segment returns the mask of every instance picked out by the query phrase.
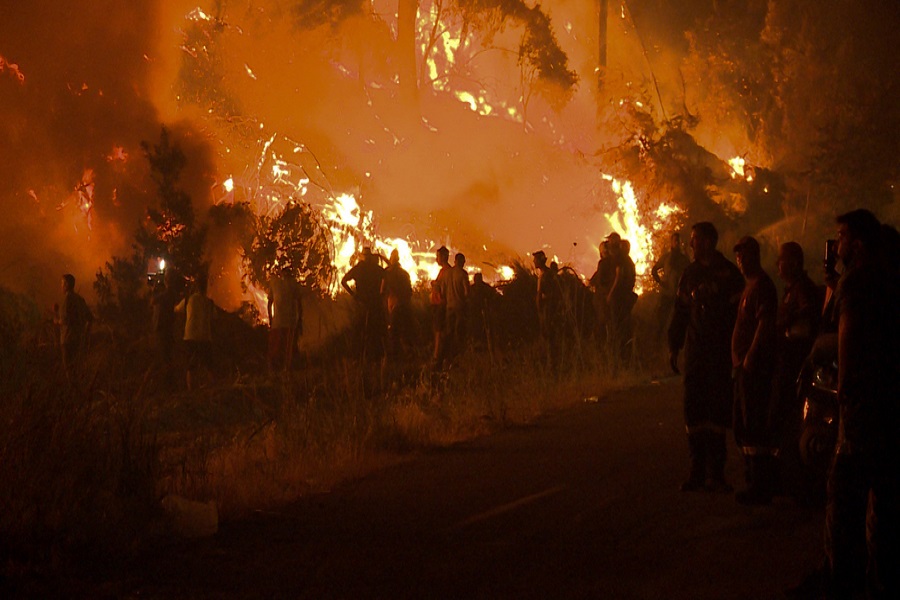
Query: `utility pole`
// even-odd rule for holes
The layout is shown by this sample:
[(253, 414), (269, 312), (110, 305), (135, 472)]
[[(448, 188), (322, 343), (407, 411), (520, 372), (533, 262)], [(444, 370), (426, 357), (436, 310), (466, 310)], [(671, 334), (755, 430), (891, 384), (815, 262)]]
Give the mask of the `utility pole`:
[(598, 92), (602, 91), (607, 64), (607, 31), (608, 9), (608, 0), (598, 0), (598, 15), (599, 19), (598, 28), (598, 61), (597, 80)]

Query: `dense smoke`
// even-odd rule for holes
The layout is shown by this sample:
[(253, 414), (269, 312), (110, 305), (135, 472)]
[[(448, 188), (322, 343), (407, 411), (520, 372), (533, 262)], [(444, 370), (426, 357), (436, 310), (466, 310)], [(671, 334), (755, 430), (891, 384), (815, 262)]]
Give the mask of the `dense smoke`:
[[(31, 2), (7, 2), (0, 23), (0, 54), (8, 63), (17, 64), (23, 78), (17, 80), (0, 71), (0, 183), (3, 218), (0, 225), (3, 253), (0, 282), (7, 287), (39, 296), (45, 302), (57, 292), (61, 273), (75, 273), (80, 291), (90, 295), (94, 274), (113, 254), (127, 250), (148, 204), (154, 201), (140, 142), (159, 139), (161, 123), (153, 96), (161, 25), (157, 1), (69, 3), (38, 0)], [(204, 198), (202, 172), (209, 169), (207, 142), (189, 127), (172, 124), (192, 158), (186, 184), (201, 203)]]
[[(795, 13), (760, 2), (694, 2), (688, 7), (653, 1), (609, 2), (608, 53), (603, 92), (597, 95), (598, 41), (596, 3), (559, 0), (545, 3), (541, 15), (524, 7), (497, 27), (501, 2), (444, 3), (439, 23), (452, 33), (428, 46), (437, 4), (420, 2), (418, 100), (413, 109), (399, 95), (396, 2), (169, 2), (155, 1), (68, 3), (6, 1), (0, 26), (0, 198), (3, 208), (0, 284), (48, 300), (55, 292), (61, 272), (74, 272), (84, 293), (102, 263), (129, 250), (132, 233), (156, 197), (139, 143), (157, 141), (165, 124), (189, 158), (181, 183), (202, 220), (210, 203), (257, 200), (265, 195), (273, 159), (284, 159), (297, 167), (291, 177), (311, 179), (310, 202), (347, 192), (374, 214), (379, 235), (443, 242), (467, 253), (475, 264), (507, 260), (542, 247), (587, 275), (595, 263), (597, 242), (612, 229), (605, 215), (616, 211), (616, 196), (604, 174), (633, 181), (643, 208), (673, 201), (685, 210), (678, 219), (715, 218), (726, 228), (766, 232), (772, 242), (804, 234), (804, 243), (814, 247), (834, 212), (845, 207), (835, 198), (854, 188), (834, 166), (857, 155), (870, 161), (863, 202), (889, 215), (898, 146), (897, 72), (898, 14), (892, 3), (873, 1), (856, 8), (805, 11), (815, 3), (800, 2)], [(551, 20), (543, 41), (558, 43), (578, 81), (570, 90), (555, 90), (518, 58), (527, 16), (539, 24), (543, 13)], [(240, 299), (237, 242), (219, 227), (210, 241), (216, 299), (232, 309)], [(740, 155), (759, 175), (752, 184), (730, 172), (726, 160)], [(464, 22), (470, 38), (460, 49), (447, 42)], [(489, 8), (465, 22), (461, 6)], [(829, 95), (814, 88), (837, 80)], [(665, 121), (683, 124), (667, 136)], [(876, 34), (862, 39), (867, 27), (877, 27)], [(838, 36), (835, 48), (822, 44)]]

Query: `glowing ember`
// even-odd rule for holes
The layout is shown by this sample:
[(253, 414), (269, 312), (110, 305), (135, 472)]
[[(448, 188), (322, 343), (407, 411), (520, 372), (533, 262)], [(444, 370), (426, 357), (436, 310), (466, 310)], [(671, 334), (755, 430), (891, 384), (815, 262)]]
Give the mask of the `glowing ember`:
[(204, 12), (201, 8), (197, 7), (187, 14), (186, 17), (188, 20), (195, 21), (210, 21), (213, 19)]
[(745, 167), (746, 163), (744, 158), (740, 157), (734, 157), (727, 161), (730, 166), (732, 170), (731, 175), (732, 179), (742, 178), (746, 178), (745, 171)]

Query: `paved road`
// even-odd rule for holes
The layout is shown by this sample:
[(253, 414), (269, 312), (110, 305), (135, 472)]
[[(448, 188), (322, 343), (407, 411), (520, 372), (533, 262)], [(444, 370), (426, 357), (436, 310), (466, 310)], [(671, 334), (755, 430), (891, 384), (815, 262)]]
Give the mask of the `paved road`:
[[(747, 508), (735, 504), (731, 495), (678, 492), (678, 486), (686, 472), (686, 447), (681, 416), (679, 381), (670, 381), (615, 394), (545, 418), (533, 425), (431, 453), (304, 500), (282, 511), (223, 526), (214, 538), (169, 549), (144, 562), (139, 570), (113, 586), (138, 598), (472, 598), (771, 599), (816, 563), (821, 547), (822, 511), (799, 508), (787, 501), (768, 507)], [(737, 483), (740, 471), (736, 455), (730, 447), (728, 476)]]

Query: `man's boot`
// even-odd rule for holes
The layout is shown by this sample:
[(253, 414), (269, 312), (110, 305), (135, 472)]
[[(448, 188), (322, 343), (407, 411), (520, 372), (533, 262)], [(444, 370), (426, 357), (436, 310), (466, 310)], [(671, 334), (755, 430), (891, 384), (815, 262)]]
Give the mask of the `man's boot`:
[(733, 487), (726, 481), (724, 472), (727, 457), (726, 436), (724, 431), (711, 431), (707, 433), (710, 470), (707, 488), (711, 491), (721, 493), (732, 493)]
[(692, 432), (688, 434), (688, 441), (691, 465), (690, 473), (688, 478), (680, 487), (681, 491), (686, 492), (703, 490), (705, 483), (705, 469), (707, 453), (704, 436), (705, 432)]
[(773, 456), (760, 455), (758, 456), (752, 456), (750, 462), (750, 475), (748, 487), (744, 490), (740, 491), (735, 494), (735, 499), (739, 504), (748, 505), (764, 505), (772, 503), (772, 480)]

